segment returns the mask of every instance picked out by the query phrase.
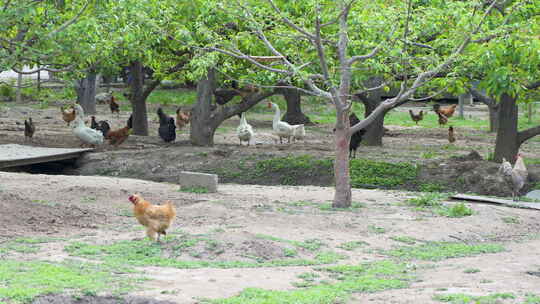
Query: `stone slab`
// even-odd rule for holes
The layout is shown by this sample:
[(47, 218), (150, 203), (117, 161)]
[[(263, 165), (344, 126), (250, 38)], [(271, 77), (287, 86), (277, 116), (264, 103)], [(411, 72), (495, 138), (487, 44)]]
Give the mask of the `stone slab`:
[(182, 188), (206, 188), (210, 192), (217, 192), (218, 180), (218, 176), (215, 174), (197, 173), (199, 172), (181, 171), (179, 177), (179, 183)]

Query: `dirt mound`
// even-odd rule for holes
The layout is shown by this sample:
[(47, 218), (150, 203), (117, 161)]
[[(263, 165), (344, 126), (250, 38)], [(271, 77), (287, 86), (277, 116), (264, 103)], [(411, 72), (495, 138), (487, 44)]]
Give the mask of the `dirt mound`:
[(284, 252), (284, 248), (275, 244), (274, 242), (266, 240), (250, 240), (242, 243), (240, 250), (244, 250), (246, 256), (254, 256), (258, 258), (266, 261), (276, 259), (284, 258), (285, 256)]
[(37, 298), (31, 303), (36, 304), (173, 304), (176, 302), (165, 301), (161, 301), (147, 298), (137, 297), (131, 297), (123, 298), (108, 296), (89, 296), (77, 297), (62, 295), (46, 295)]
[[(443, 160), (432, 161), (421, 167), (418, 178), (426, 183), (435, 183), (440, 185), (447, 190), (456, 191), (462, 193), (466, 192), (486, 195), (505, 196), (503, 197), (511, 196), (512, 192), (509, 184), (504, 181), (498, 171), (500, 164), (483, 160), (475, 150), (467, 155)], [(529, 174), (528, 181), (521, 192), (526, 193), (539, 181), (540, 171), (535, 167), (529, 166), (528, 170)]]
[(2, 203), (2, 211), (0, 214), (0, 237), (5, 237), (22, 236), (30, 234), (64, 234), (73, 229), (96, 229), (98, 225), (106, 221), (106, 215), (97, 213), (94, 211), (82, 208), (74, 205), (64, 206), (57, 203), (43, 200), (29, 200), (16, 193), (4, 191), (0, 193), (0, 200)]

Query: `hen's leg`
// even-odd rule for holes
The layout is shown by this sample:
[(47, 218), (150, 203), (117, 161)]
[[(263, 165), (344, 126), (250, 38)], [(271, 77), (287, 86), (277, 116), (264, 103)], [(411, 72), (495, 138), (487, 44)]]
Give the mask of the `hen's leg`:
[(148, 229), (147, 227), (147, 236), (153, 241), (157, 240), (156, 239), (156, 231), (149, 227)]

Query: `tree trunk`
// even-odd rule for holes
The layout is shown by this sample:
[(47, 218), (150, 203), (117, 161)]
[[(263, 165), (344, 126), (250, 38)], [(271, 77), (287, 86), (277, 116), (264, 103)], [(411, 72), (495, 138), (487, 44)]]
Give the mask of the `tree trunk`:
[[(369, 146), (382, 146), (382, 140), (384, 133), (384, 119), (387, 112), (388, 111), (384, 111), (384, 113), (380, 115), (366, 128), (366, 132), (362, 140), (362, 144)], [(382, 102), (382, 90), (378, 89), (363, 94), (355, 94), (364, 105), (365, 107), (365, 112), (364, 117), (368, 117)], [(383, 80), (378, 77), (373, 77), (366, 82), (366, 86), (369, 88), (374, 87), (381, 85)]]
[(487, 95), (482, 91), (473, 87), (468, 88), (470, 94), (483, 103), (488, 106), (489, 118), (489, 132), (496, 132), (498, 128), (499, 124), (499, 114), (498, 112), (500, 108), (495, 98)]
[[(282, 94), (287, 103), (287, 110), (285, 114), (282, 118), (282, 121), (288, 122), (288, 123), (293, 125), (298, 124), (311, 124), (310, 118), (303, 113), (301, 107), (301, 95), (299, 90), (292, 88), (280, 88), (278, 93)], [(277, 84), (280, 85), (290, 85), (285, 83), (283, 84)]]
[(96, 114), (96, 105), (95, 101), (96, 89), (96, 78), (97, 74), (92, 71), (87, 73), (86, 78), (76, 81), (77, 101), (81, 106), (85, 112), (85, 115), (90, 114)]
[(518, 108), (516, 104), (516, 99), (506, 94), (502, 94), (499, 105), (498, 118), (499, 126), (497, 130), (496, 144), (495, 148), (494, 159), (495, 162), (501, 162), (503, 158), (511, 162), (512, 162), (519, 149), (520, 145), (518, 138)]
[(16, 96), (16, 102), (19, 103), (22, 101), (22, 96), (21, 92), (22, 84), (22, 74), (18, 73), (17, 83)]
[[(366, 132), (362, 139), (363, 144), (370, 146), (382, 146), (382, 140), (384, 133), (384, 121), (387, 110), (381, 115), (380, 115), (366, 128)], [(367, 102), (364, 102), (365, 108), (365, 117), (369, 116), (379, 105), (381, 102), (380, 98), (377, 100), (371, 100)]]
[(336, 129), (334, 133), (335, 143), (335, 154), (336, 156), (334, 164), (335, 188), (335, 193), (332, 207), (337, 208), (347, 208), (351, 206), (352, 195), (350, 179), (349, 158), (349, 145), (351, 137), (349, 133), (350, 125), (348, 111), (337, 115), (338, 120), (342, 120), (342, 124), (338, 121), (336, 124)]
[(206, 77), (198, 82), (197, 87), (197, 102), (193, 108), (190, 126), (190, 139), (193, 145), (202, 146), (213, 146), (215, 130), (220, 126), (223, 121), (233, 116), (237, 115), (246, 111), (261, 101), (271, 96), (276, 94), (276, 91), (262, 92), (252, 94), (243, 99), (242, 102), (226, 106), (218, 106), (212, 105), (213, 94), (216, 87), (215, 73), (214, 69), (209, 69)]
[(497, 104), (493, 104), (495, 105), (488, 105), (489, 119), (489, 132), (492, 133), (497, 132), (498, 126), (499, 125), (498, 114), (499, 105)]
[(192, 114), (190, 126), (190, 139), (193, 145), (200, 146), (214, 146), (214, 134), (216, 128), (212, 122), (214, 117), (211, 109), (211, 105), (213, 93), (216, 87), (215, 73), (214, 69), (209, 69), (206, 77), (200, 80), (197, 85), (197, 102), (192, 111)]
[(149, 136), (148, 127), (147, 110), (146, 101), (147, 95), (142, 91), (144, 90), (143, 83), (143, 76), (144, 78), (142, 62), (138, 61), (133, 61), (130, 67), (131, 81), (129, 82), (130, 88), (130, 101), (132, 106), (133, 122), (133, 134), (138, 135), (145, 136)]

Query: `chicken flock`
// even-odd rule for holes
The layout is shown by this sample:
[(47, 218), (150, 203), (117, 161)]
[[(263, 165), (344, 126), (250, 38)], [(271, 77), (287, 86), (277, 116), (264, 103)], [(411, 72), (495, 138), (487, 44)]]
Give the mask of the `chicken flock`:
[[(107, 140), (110, 145), (116, 148), (128, 139), (133, 130), (133, 113), (123, 127), (113, 129), (107, 120), (97, 120), (95, 116), (90, 116), (90, 127), (86, 126), (84, 109), (77, 103), (60, 108), (62, 120), (72, 129), (73, 135), (81, 141), (81, 147), (85, 146), (94, 147), (101, 145)], [(146, 234), (150, 239), (159, 241), (161, 235), (165, 235), (167, 230), (176, 216), (175, 206), (169, 202), (164, 205), (153, 205), (137, 194), (133, 194), (128, 199), (133, 205), (134, 214), (140, 224), (146, 227)], [(176, 130), (185, 128), (191, 121), (191, 111), (185, 111), (180, 108), (176, 109), (176, 118), (168, 115), (159, 107), (156, 113), (159, 119), (158, 135), (166, 143), (176, 141)], [(277, 104), (268, 101), (267, 106), (274, 111), (272, 123), (272, 129), (276, 139), (282, 144), (286, 139), (288, 143), (302, 140), (307, 136), (304, 124), (293, 125), (281, 120), (281, 111)], [(527, 180), (527, 171), (522, 156), (518, 153), (513, 167), (507, 160), (503, 159), (498, 172), (505, 182), (511, 187), (513, 200), (517, 199)], [(241, 146), (244, 142), (249, 146), (255, 135), (255, 130), (247, 121), (246, 112), (241, 112), (239, 124), (235, 131)], [(239, 88), (235, 85), (226, 96), (225, 92), (214, 92), (216, 104), (223, 105), (236, 95), (245, 98), (258, 91), (252, 88)], [(453, 105), (445, 107), (435, 104), (433, 110), (438, 118), (438, 122), (440, 126), (446, 125), (455, 112), (457, 105)], [(352, 134), (349, 145), (350, 158), (356, 158), (356, 152), (367, 130), (363, 129)], [(25, 141), (32, 141), (36, 128), (30, 116), (24, 123), (24, 128)], [(99, 103), (108, 103), (111, 113), (119, 118), (120, 106), (112, 94)], [(409, 110), (409, 114), (413, 122), (418, 125), (428, 113), (422, 110), (415, 114), (413, 110)], [(448, 126), (448, 140), (451, 144), (457, 141), (455, 130), (453, 126)], [(352, 111), (349, 117), (351, 127), (361, 121)]]

